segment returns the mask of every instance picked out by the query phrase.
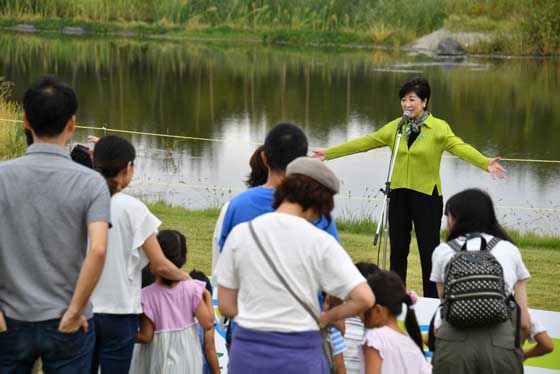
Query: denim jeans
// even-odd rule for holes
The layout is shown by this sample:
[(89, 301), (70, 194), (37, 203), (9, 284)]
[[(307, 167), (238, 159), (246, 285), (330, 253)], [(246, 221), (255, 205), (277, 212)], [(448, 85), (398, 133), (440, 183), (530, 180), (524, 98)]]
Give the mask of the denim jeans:
[(6, 318), (7, 326), (7, 331), (0, 333), (0, 374), (30, 373), (37, 358), (42, 358), (43, 373), (71, 374), (84, 373), (88, 372), (90, 368), (95, 339), (94, 332), (94, 323), (93, 319), (88, 320), (89, 328), (85, 334), (81, 329), (74, 333), (69, 334), (58, 331), (59, 319), (36, 322), (25, 322)]
[(130, 368), (133, 352), (135, 340), (138, 331), (139, 323), (139, 316), (136, 314), (128, 314), (124, 315), (114, 314), (94, 314), (96, 339), (91, 374), (97, 374), (100, 366), (102, 374), (115, 373), (115, 374), (128, 373)]

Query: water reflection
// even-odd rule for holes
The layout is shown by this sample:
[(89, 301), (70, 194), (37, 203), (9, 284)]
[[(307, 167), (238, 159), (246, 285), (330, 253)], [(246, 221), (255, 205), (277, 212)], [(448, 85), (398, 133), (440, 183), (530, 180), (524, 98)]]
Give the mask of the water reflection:
[[(224, 142), (168, 140), (141, 136), (132, 136), (140, 151), (139, 166), (140, 176), (134, 188), (136, 193), (193, 207), (218, 205), (243, 187), (242, 179), (248, 171), (248, 157), (269, 128), (282, 119), (295, 121), (305, 129), (313, 146), (332, 145), (372, 131), (399, 115), (397, 88), (409, 77), (422, 74), (432, 82), (433, 96), (429, 106), (436, 115), (449, 121), (455, 132), (486, 154), (517, 158), (560, 160), (560, 149), (554, 135), (560, 132), (560, 107), (556, 104), (555, 95), (559, 90), (560, 62), (552, 60), (500, 60), (468, 59), (462, 62), (448, 62), (386, 50), (362, 51), (325, 51), (259, 46), (188, 44), (107, 39), (78, 39), (12, 35), (0, 35), (0, 74), (16, 83), (16, 98), (40, 74), (51, 73), (61, 76), (76, 88), (80, 102), (79, 119), (82, 124), (106, 124), (114, 128), (218, 139)], [(469, 186), (485, 187), (499, 202), (500, 212), (511, 226), (543, 232), (558, 232), (560, 195), (554, 184), (560, 180), (558, 164), (504, 163), (509, 172), (507, 180), (495, 181), (474, 167), (456, 159), (446, 158), (441, 165), (445, 196)], [(338, 214), (370, 215), (377, 205), (377, 190), (383, 183), (388, 155), (384, 149), (330, 162), (344, 182), (343, 197), (339, 198)], [(85, 133), (79, 132), (75, 141), (85, 140)], [(534, 211), (532, 207), (557, 209), (550, 211)]]

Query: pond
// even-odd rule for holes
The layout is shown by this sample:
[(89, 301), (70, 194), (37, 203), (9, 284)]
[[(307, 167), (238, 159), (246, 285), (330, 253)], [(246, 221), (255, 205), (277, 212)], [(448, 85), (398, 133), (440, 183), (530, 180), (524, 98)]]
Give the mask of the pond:
[[(130, 190), (132, 194), (152, 201), (159, 200), (194, 209), (219, 206), (245, 188), (243, 181), (249, 171), (248, 160), (257, 144), (262, 143), (266, 132), (280, 120), (292, 121), (301, 126), (307, 134), (311, 148), (333, 145), (370, 133), (401, 114), (397, 90), (406, 79), (424, 75), (432, 85), (430, 108), (434, 115), (449, 122), (456, 134), (488, 156), (499, 156), (514, 160), (502, 162), (508, 173), (504, 180), (494, 180), (485, 172), (448, 154), (444, 155), (441, 170), (444, 198), (467, 187), (477, 187), (487, 190), (495, 200), (501, 221), (508, 227), (545, 234), (560, 234), (560, 163), (538, 162), (528, 160), (560, 160), (560, 107), (556, 96), (560, 91), (560, 61), (554, 60), (468, 58), (460, 61), (444, 60), (396, 50), (330, 49), (284, 47), (224, 42), (178, 42), (29, 35), (0, 33), (0, 75), (15, 83), (13, 97), (20, 100), (27, 86), (39, 76), (49, 73), (62, 77), (76, 89), (79, 99), (78, 123), (82, 125), (188, 137), (197, 139), (177, 139), (138, 134), (127, 134), (138, 149), (137, 175)], [(349, 219), (376, 218), (389, 158), (389, 149), (380, 149), (328, 162), (344, 183), (341, 193), (337, 198), (335, 216)], [(79, 130), (72, 142), (84, 142), (88, 134), (102, 135), (103, 131)]]

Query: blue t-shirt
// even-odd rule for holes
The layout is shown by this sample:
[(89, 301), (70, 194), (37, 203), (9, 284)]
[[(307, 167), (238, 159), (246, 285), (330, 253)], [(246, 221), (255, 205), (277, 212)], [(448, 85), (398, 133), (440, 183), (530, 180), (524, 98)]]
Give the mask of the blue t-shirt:
[[(274, 211), (273, 206), (275, 189), (258, 186), (249, 189), (239, 194), (231, 200), (227, 209), (223, 222), (222, 231), (219, 242), (220, 252), (221, 252), (228, 235), (235, 226), (241, 223), (248, 222), (261, 215)], [(335, 238), (338, 242), (339, 238), (334, 218), (329, 222), (323, 215), (321, 218), (313, 222), (316, 227), (325, 231)]]

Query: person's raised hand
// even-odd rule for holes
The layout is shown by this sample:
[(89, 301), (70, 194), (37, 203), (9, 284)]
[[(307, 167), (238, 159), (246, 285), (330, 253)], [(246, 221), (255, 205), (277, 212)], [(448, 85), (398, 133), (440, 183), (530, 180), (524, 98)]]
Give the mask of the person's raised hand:
[(73, 333), (78, 331), (81, 327), (85, 333), (88, 329), (88, 323), (84, 316), (80, 313), (76, 313), (68, 309), (63, 315), (59, 324), (58, 330), (63, 333)]
[(92, 135), (88, 135), (87, 140), (89, 143), (93, 143), (96, 144), (100, 139), (101, 138)]
[(324, 148), (317, 148), (312, 150), (312, 154), (311, 157), (321, 159), (319, 160), (324, 161), (326, 158), (326, 149)]
[(506, 169), (502, 167), (499, 163), (501, 159), (500, 157), (496, 157), (491, 159), (490, 160), (487, 167), (488, 172), (492, 175), (493, 178), (497, 177), (500, 178), (504, 178), (506, 171)]

